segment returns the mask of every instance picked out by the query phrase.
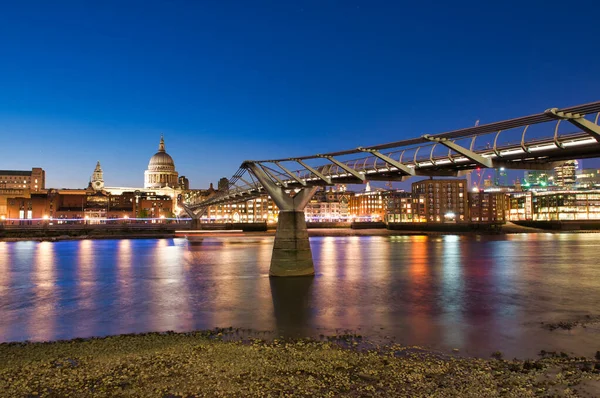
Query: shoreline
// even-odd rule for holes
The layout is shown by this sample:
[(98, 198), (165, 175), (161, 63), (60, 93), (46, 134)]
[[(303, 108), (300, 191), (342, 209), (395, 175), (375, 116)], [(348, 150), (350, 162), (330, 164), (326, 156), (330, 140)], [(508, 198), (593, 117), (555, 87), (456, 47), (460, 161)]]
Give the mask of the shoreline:
[[(472, 236), (498, 236), (512, 234), (547, 233), (555, 234), (568, 233), (600, 233), (600, 230), (549, 230), (513, 225), (504, 225), (499, 231), (446, 231), (424, 230), (393, 230), (381, 228), (373, 229), (327, 228), (308, 228), (309, 237), (330, 237), (357, 236), (438, 236), (449, 235)], [(96, 233), (88, 235), (69, 235), (47, 236), (36, 235), (32, 236), (22, 236), (0, 237), (0, 242), (39, 241), (48, 241), (52, 242), (61, 241), (95, 239), (101, 240), (110, 239), (170, 239), (178, 237), (183, 234), (177, 234), (163, 231), (155, 233), (145, 233), (135, 232), (115, 234), (111, 233), (97, 233), (103, 231), (95, 231)], [(275, 236), (275, 230), (252, 232), (243, 232), (243, 237), (271, 236)], [(219, 234), (219, 236), (227, 237), (227, 234)], [(207, 238), (216, 236), (207, 234)]]
[(103, 396), (256, 396), (288, 394), (295, 396), (318, 396), (348, 394), (355, 396), (473, 396), (591, 396), (600, 395), (600, 353), (587, 357), (572, 357), (562, 353), (541, 353), (538, 358), (526, 360), (505, 360), (499, 352), (491, 353), (489, 358), (462, 357), (458, 352), (447, 353), (437, 352), (414, 346), (372, 344), (356, 335), (323, 336), (321, 340), (302, 339), (265, 341), (252, 337), (252, 333), (240, 336), (239, 329), (228, 328), (183, 333), (159, 332), (46, 342), (0, 343), (0, 357), (8, 359), (0, 362), (0, 389), (12, 397), (32, 396), (53, 397), (70, 395)]

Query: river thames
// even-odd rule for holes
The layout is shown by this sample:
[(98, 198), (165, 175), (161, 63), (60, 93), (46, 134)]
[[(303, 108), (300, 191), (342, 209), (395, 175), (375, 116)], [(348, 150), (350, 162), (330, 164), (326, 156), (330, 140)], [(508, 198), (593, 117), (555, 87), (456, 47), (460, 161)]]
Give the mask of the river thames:
[(534, 357), (542, 349), (590, 356), (600, 348), (600, 323), (592, 321), (569, 330), (549, 330), (544, 324), (597, 319), (600, 314), (600, 234), (522, 234), (491, 236), (355, 236), (310, 238), (317, 275), (306, 278), (268, 278), (273, 237), (253, 236), (205, 239), (202, 244), (192, 246), (184, 239), (139, 239), (42, 242), (0, 242), (0, 341), (39, 341), (153, 331), (183, 331), (229, 327), (268, 331), (264, 336), (311, 336), (340, 334), (348, 330), (375, 341), (391, 341), (446, 351), (456, 348), (466, 355), (488, 356), (497, 350), (509, 357)]

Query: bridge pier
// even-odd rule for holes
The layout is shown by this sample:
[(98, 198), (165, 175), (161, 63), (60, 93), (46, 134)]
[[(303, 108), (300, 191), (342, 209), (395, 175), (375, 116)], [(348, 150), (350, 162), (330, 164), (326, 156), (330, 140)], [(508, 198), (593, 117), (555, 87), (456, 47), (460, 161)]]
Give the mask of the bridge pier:
[(193, 230), (200, 230), (202, 229), (201, 220), (202, 215), (206, 212), (207, 208), (201, 208), (195, 211), (191, 209), (184, 204), (182, 206), (184, 210), (188, 215), (191, 219), (190, 229)]
[(285, 277), (314, 275), (314, 267), (305, 218), (304, 209), (316, 191), (318, 187), (310, 187), (299, 189), (294, 196), (288, 195), (283, 187), (276, 185), (258, 165), (249, 162), (245, 165), (257, 178), (279, 208), (279, 214), (270, 267), (269, 275)]
[(191, 221), (191, 230), (198, 230), (202, 229), (201, 225), (201, 221), (200, 218), (192, 218)]
[(269, 274), (272, 276), (299, 276), (314, 275), (314, 268), (311, 249), (309, 240), (304, 211), (280, 211), (273, 249)]

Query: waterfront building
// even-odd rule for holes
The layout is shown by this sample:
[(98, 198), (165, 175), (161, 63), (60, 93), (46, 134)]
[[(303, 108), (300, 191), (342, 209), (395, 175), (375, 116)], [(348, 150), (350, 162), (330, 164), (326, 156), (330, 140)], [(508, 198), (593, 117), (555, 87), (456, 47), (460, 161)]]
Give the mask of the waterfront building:
[(347, 221), (350, 217), (350, 208), (349, 204), (350, 200), (350, 193), (343, 191), (338, 191), (334, 189), (322, 190), (317, 191), (311, 200), (307, 205), (304, 211), (306, 220), (311, 222), (340, 221)]
[(161, 136), (158, 152), (153, 155), (149, 161), (148, 168), (145, 172), (144, 188), (149, 189), (161, 188), (168, 187), (177, 188), (179, 183), (178, 178), (178, 172), (176, 171), (174, 162), (171, 156), (166, 152), (165, 148), (164, 137)]
[(115, 195), (105, 191), (97, 191), (89, 187), (88, 189), (52, 189), (34, 193), (27, 197), (15, 197), (8, 199), (7, 213), (10, 220), (13, 224), (18, 223), (46, 220), (50, 222), (62, 223), (75, 222), (84, 220), (90, 223), (101, 223), (114, 219), (153, 218), (170, 218), (174, 216), (174, 201), (169, 195), (158, 195), (151, 192), (131, 191)]
[(41, 168), (32, 168), (32, 170), (0, 170), (0, 190), (7, 189), (28, 189), (33, 192), (39, 191), (45, 189), (45, 171)]
[(540, 192), (535, 194), (532, 199), (532, 205), (533, 209), (532, 220), (539, 221), (556, 221), (579, 220), (600, 220), (600, 191), (596, 190), (586, 192), (576, 191)]
[(569, 190), (563, 190), (561, 191), (533, 192), (512, 193), (509, 197), (507, 203), (507, 219), (511, 221), (558, 221), (581, 220), (600, 220), (600, 190), (581, 191)]
[(468, 196), (466, 191), (467, 183), (467, 179), (440, 179), (436, 180), (430, 179), (416, 182), (412, 184), (413, 216), (413, 221), (418, 222), (467, 222), (467, 217)]
[(9, 218), (7, 207), (7, 200), (12, 197), (18, 196), (29, 197), (32, 192), (37, 192), (45, 189), (45, 171), (41, 168), (33, 168), (30, 170), (0, 170), (0, 219)]
[(533, 201), (532, 199), (535, 192), (529, 191), (526, 192), (519, 192), (511, 193), (508, 198), (506, 205), (506, 219), (509, 221), (518, 221), (531, 220), (533, 213)]
[(350, 196), (349, 206), (350, 212), (350, 216), (353, 220), (364, 221), (382, 221), (385, 219), (386, 207), (384, 204), (384, 190), (382, 189), (371, 190), (368, 183), (365, 190), (361, 192), (357, 192)]
[(506, 219), (507, 194), (501, 191), (493, 192), (482, 191), (480, 192), (472, 192), (468, 193), (469, 211), (469, 221), (473, 223), (504, 223)]
[(203, 222), (216, 223), (254, 223), (261, 222), (276, 223), (279, 211), (276, 205), (268, 195), (261, 195), (261, 196), (243, 201), (213, 206), (209, 206), (206, 212), (201, 218)]
[(399, 222), (413, 222), (413, 208), (412, 193), (403, 191), (388, 191), (389, 193), (385, 195), (384, 203), (385, 201), (386, 211), (385, 220), (388, 222), (398, 223)]

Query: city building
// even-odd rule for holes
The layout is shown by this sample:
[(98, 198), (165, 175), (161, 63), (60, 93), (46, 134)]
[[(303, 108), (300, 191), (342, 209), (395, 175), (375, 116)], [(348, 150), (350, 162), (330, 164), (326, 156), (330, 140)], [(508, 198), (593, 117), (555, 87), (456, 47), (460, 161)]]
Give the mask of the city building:
[(172, 158), (165, 150), (164, 137), (161, 136), (158, 152), (153, 155), (149, 161), (148, 168), (145, 172), (144, 188), (149, 189), (161, 188), (168, 187), (177, 188), (179, 183), (178, 178), (178, 172), (176, 171), (174, 162)]
[(0, 190), (5, 189), (19, 189), (23, 188), (28, 189), (33, 192), (39, 191), (45, 189), (45, 171), (41, 168), (32, 168), (32, 170), (0, 170)]
[(189, 183), (189, 179), (187, 177), (183, 176), (179, 176), (178, 181), (178, 186), (181, 190), (186, 191), (190, 189)]
[(45, 189), (45, 171), (41, 168), (32, 168), (32, 171), (14, 170), (0, 170), (0, 219), (4, 219), (8, 218), (7, 201), (9, 198), (18, 196), (21, 197), (30, 197), (31, 192), (38, 192)]
[(90, 188), (86, 189), (52, 189), (34, 193), (27, 197), (14, 197), (7, 200), (7, 218), (12, 224), (38, 222), (46, 220), (60, 224), (64, 223), (85, 221), (91, 223), (101, 223), (115, 219), (150, 218), (158, 219), (163, 218), (172, 218), (174, 214), (174, 201), (170, 196), (158, 195), (148, 192), (135, 191), (112, 195), (105, 191), (99, 191)]
[(413, 222), (413, 204), (411, 192), (399, 191), (388, 191), (389, 193), (385, 195), (385, 199), (386, 213), (385, 220), (388, 222), (392, 222), (396, 223), (401, 222)]
[(466, 191), (467, 183), (467, 179), (430, 179), (416, 182), (412, 184), (413, 216), (413, 221), (418, 222), (467, 222), (468, 195)]
[(349, 204), (350, 200), (350, 193), (343, 191), (339, 191), (334, 188), (327, 190), (318, 190), (305, 208), (305, 217), (307, 221), (314, 222), (323, 222), (328, 221), (332, 222), (343, 221), (347, 221), (350, 217), (350, 208)]
[(357, 192), (350, 196), (349, 204), (350, 216), (354, 221), (382, 221), (385, 219), (386, 209), (383, 192), (387, 191), (380, 189), (371, 190), (370, 184), (367, 183), (365, 190), (361, 192)]
[(201, 218), (203, 222), (216, 223), (250, 223), (261, 222), (276, 223), (279, 211), (276, 205), (268, 195), (261, 195), (259, 197), (240, 202), (209, 206), (206, 212)]
[(586, 168), (588, 169), (583, 169), (580, 173), (576, 175), (576, 188), (579, 189), (589, 190), (592, 189), (600, 189), (600, 169), (594, 169)]
[(522, 184), (524, 189), (546, 188), (553, 179), (549, 172), (545, 170), (526, 170), (524, 173), (524, 178)]
[(541, 221), (556, 221), (579, 220), (600, 220), (600, 191), (590, 191), (586, 192), (576, 191), (560, 191), (558, 192), (539, 192), (534, 195), (532, 199), (532, 220)]
[(504, 223), (506, 219), (507, 194), (503, 192), (488, 192), (483, 191), (479, 192), (468, 192), (469, 214), (469, 221), (473, 223)]
[(578, 167), (578, 160), (569, 160), (558, 166), (554, 168), (554, 173), (551, 184), (562, 189), (569, 189), (573, 188), (577, 180), (576, 176)]

